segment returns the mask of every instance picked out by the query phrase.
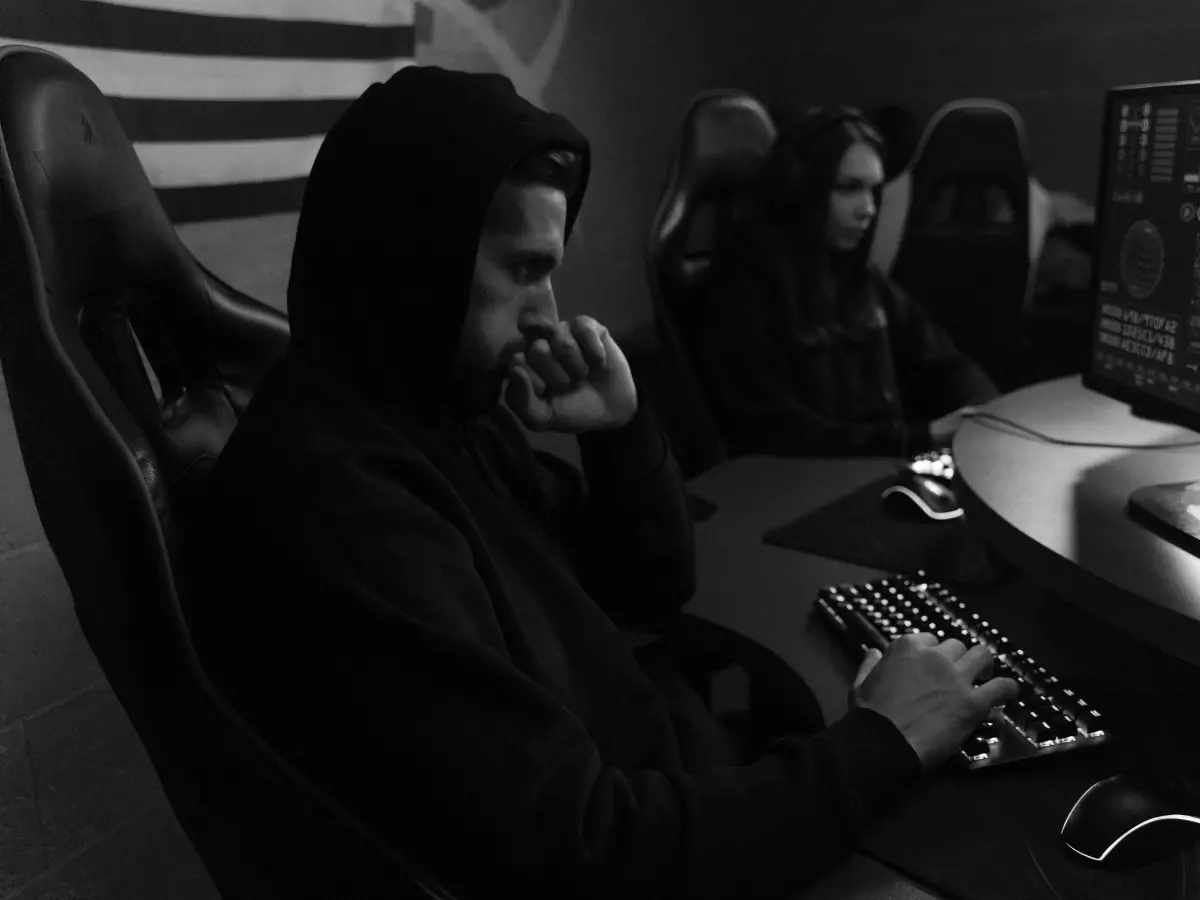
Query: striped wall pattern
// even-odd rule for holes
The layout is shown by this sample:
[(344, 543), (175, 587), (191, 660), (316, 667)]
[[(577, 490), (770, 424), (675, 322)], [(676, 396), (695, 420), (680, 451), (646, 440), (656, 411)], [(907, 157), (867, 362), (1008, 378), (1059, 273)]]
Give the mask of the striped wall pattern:
[(175, 223), (256, 216), (299, 209), (306, 178), (324, 134), (350, 103), (370, 85), (415, 62), (419, 12), (416, 0), (0, 0), (0, 44), (34, 45), (60, 54), (87, 75), (110, 99), (170, 217)]

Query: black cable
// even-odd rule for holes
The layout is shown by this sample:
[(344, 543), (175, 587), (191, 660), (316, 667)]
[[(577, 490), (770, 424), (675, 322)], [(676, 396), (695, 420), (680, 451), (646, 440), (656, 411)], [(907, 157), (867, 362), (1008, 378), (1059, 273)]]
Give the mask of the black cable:
[(1185, 448), (1190, 447), (1200, 447), (1200, 441), (1183, 442), (1164, 444), (1151, 444), (1145, 445), (1097, 442), (1075, 441), (1051, 437), (1028, 427), (1001, 416), (985, 411), (964, 413), (964, 418), (975, 419), (990, 419), (1012, 427), (1042, 440), (1059, 445), (1098, 448), (1146, 450)]

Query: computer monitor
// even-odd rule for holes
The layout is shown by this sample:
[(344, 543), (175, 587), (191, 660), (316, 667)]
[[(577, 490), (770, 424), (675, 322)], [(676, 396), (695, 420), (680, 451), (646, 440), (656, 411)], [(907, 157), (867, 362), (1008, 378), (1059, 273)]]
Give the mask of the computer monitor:
[[(1121, 87), (1106, 92), (1100, 178), (1096, 207), (1097, 246), (1092, 285), (1095, 307), (1092, 355), (1084, 380), (1086, 386), (1130, 403), (1135, 414), (1200, 429), (1200, 80)], [(1130, 514), (1200, 553), (1199, 482), (1139, 487), (1129, 498)]]

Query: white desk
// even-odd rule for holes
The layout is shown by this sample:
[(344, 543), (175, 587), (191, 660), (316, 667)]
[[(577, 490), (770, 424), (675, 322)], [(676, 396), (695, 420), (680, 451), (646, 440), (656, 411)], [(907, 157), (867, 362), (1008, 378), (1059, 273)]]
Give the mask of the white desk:
[[(1200, 447), (1146, 450), (1062, 446), (1037, 439), (992, 420), (969, 420), (956, 436), (953, 449), (960, 481), (959, 495), (974, 529), (1032, 580), (1123, 631), (1195, 665), (1200, 665), (1200, 558), (1157, 535), (1128, 516), (1125, 505), (1130, 492), (1143, 485), (1200, 480)], [(1084, 388), (1078, 375), (1023, 388), (988, 404), (987, 410), (1054, 438), (1077, 441), (1146, 445), (1200, 441), (1196, 431), (1133, 417), (1128, 405)]]

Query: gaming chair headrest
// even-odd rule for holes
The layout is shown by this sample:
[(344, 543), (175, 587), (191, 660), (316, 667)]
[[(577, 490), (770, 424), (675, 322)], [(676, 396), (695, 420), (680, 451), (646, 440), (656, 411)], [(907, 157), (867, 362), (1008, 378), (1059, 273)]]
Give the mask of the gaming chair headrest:
[[(118, 434), (140, 466), (161, 515), (165, 515), (167, 484), (188, 495), (202, 492), (204, 476), (236, 426), (238, 406), (229, 390), (231, 380), (252, 383), (286, 345), (286, 318), (214, 282), (178, 237), (112, 105), (95, 83), (61, 56), (38, 48), (6, 47), (0, 54), (0, 122), (14, 214), (35, 251), (36, 277), (31, 303), (41, 308), (47, 340), (63, 349), (50, 357), (87, 391), (96, 404), (89, 429)], [(158, 382), (156, 392), (145, 363)]]
[(5, 147), (21, 190), (24, 209), (39, 247), (46, 288), (75, 315), (91, 303), (117, 303), (123, 290), (147, 290), (176, 298), (172, 306), (199, 309), (206, 305), (206, 295), (194, 261), (179, 239), (109, 101), (91, 81), (62, 57), (43, 51), (10, 48), (2, 63), (11, 73), (0, 101), (0, 113), (6, 126)]
[(1023, 120), (1013, 107), (1000, 101), (988, 99), (964, 99), (948, 104), (936, 113), (924, 132), (909, 167), (918, 180), (927, 172), (936, 171), (940, 178), (980, 171), (1005, 172), (1028, 175), (1029, 157)]
[(652, 243), (667, 244), (685, 227), (688, 216), (707, 196), (744, 186), (752, 182), (776, 139), (776, 128), (770, 115), (760, 102), (741, 91), (715, 90), (700, 94), (693, 99), (684, 120), (679, 141), (672, 158), (665, 192), (652, 233)]

